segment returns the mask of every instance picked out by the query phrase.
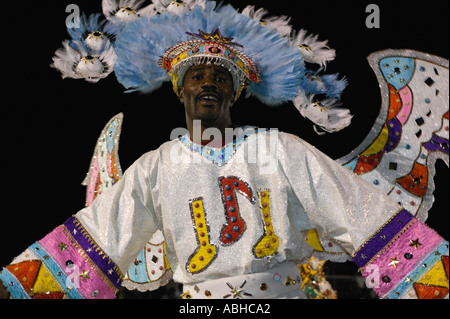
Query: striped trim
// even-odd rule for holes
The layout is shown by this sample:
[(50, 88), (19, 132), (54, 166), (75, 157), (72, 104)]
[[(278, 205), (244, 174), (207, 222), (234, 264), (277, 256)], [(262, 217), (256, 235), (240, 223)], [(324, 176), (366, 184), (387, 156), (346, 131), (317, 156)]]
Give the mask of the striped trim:
[(71, 279), (67, 276), (65, 271), (62, 270), (60, 266), (44, 248), (39, 243), (35, 243), (29, 247), (41, 261), (50, 272), (55, 280), (67, 296), (68, 298), (73, 299), (83, 299), (83, 296), (73, 287), (73, 283)]
[[(442, 243), (442, 238), (434, 231), (418, 220), (414, 218), (408, 225), (407, 229), (402, 230), (401, 234), (394, 243), (377, 255), (371, 264), (377, 267), (379, 271), (379, 287), (373, 287), (374, 291), (380, 296), (384, 296), (394, 289), (416, 266), (419, 263)], [(412, 241), (418, 239), (420, 243), (417, 249), (412, 245)], [(363, 269), (361, 274), (365, 277), (371, 275)]]
[[(76, 299), (91, 298), (104, 299), (113, 299), (121, 285), (123, 276), (118, 267), (101, 249), (75, 217), (71, 217), (65, 224), (58, 227), (37, 242), (33, 244), (21, 255), (17, 258), (0, 273), (0, 278), (14, 299), (47, 298), (56, 299), (65, 298)], [(38, 284), (37, 289), (33, 286)], [(23, 254), (27, 258), (22, 258)], [(36, 270), (37, 265), (40, 269)]]
[(448, 254), (449, 250), (448, 241), (441, 241), (440, 245), (435, 249), (431, 250), (426, 258), (417, 263), (413, 271), (406, 276), (404, 278), (397, 287), (384, 297), (387, 299), (395, 299), (400, 297), (408, 291), (412, 287), (415, 282), (419, 280), (437, 263), (441, 260), (441, 256)]
[(0, 280), (2, 280), (5, 286), (10, 294), (10, 299), (30, 299), (30, 297), (24, 289), (20, 282), (17, 279), (8, 269), (4, 268), (3, 269), (1, 273), (0, 271)]
[(76, 217), (72, 216), (63, 224), (68, 232), (64, 231), (65, 235), (75, 240), (82, 250), (83, 249), (86, 255), (81, 257), (87, 256), (92, 260), (103, 273), (106, 278), (114, 285), (116, 289), (120, 288), (124, 277), (118, 266), (113, 261), (97, 244)]
[(395, 241), (398, 236), (405, 227), (407, 227), (413, 218), (413, 217), (409, 212), (405, 210), (401, 210), (395, 215), (375, 234), (363, 245), (360, 247), (353, 257), (354, 261), (359, 268), (361, 268), (370, 263), (376, 255), (380, 253), (384, 249), (388, 248), (392, 241)]
[[(95, 255), (94, 250), (84, 250), (74, 238), (70, 234), (65, 226), (61, 225), (38, 242), (60, 266), (65, 269), (73, 285), (84, 298), (104, 298), (109, 299), (114, 297), (118, 290), (105, 274), (106, 270), (99, 268), (95, 262), (90, 257), (90, 255)], [(111, 270), (114, 265), (110, 265)]]

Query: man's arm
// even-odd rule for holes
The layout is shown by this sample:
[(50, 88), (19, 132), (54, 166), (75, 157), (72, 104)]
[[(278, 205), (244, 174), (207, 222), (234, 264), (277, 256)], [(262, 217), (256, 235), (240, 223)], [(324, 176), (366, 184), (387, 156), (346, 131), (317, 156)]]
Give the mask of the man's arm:
[[(380, 298), (418, 298), (423, 299), (448, 297), (448, 269), (449, 243), (433, 230), (401, 207), (391, 198), (309, 145), (294, 138), (289, 138), (282, 145), (285, 149), (283, 154), (288, 154), (291, 158), (283, 163), (283, 169), (294, 187), (294, 192), (302, 204), (309, 219), (317, 229), (320, 237), (329, 239), (333, 246), (339, 246), (347, 255), (351, 256), (366, 279), (367, 286), (373, 288)], [(328, 259), (325, 253), (322, 258)]]
[(90, 206), (85, 208), (56, 228), (43, 238), (31, 245), (1, 271), (0, 280), (14, 299), (114, 299), (122, 283), (123, 275), (148, 240), (157, 229), (152, 211), (152, 192), (148, 176), (148, 160), (145, 159), (132, 165), (116, 185), (104, 191)]

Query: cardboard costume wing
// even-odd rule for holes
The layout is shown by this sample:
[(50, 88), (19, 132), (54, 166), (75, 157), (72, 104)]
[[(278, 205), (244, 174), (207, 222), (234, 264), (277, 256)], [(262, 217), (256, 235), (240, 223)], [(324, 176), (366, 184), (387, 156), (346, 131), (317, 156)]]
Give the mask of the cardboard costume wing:
[[(435, 173), (435, 162), (439, 158), (449, 165), (449, 84), (448, 60), (435, 56), (411, 50), (384, 50), (372, 54), (367, 58), (377, 77), (381, 89), (382, 101), (379, 115), (365, 140), (349, 154), (336, 160), (341, 164), (394, 199), (421, 221), (425, 221), (434, 201), (433, 192), (435, 188), (433, 180)], [(104, 128), (98, 140), (89, 171), (83, 184), (87, 186), (86, 205), (90, 205), (95, 198), (103, 189), (113, 186), (122, 176), (118, 155), (119, 138), (123, 115), (120, 113), (112, 118)], [(129, 289), (137, 289), (141, 291), (154, 290), (168, 283), (173, 275), (164, 253), (164, 236), (159, 231), (146, 245), (127, 272), (123, 285)], [(319, 234), (315, 228), (308, 232), (306, 240), (315, 250), (313, 256), (321, 260), (345, 260), (349, 257), (337, 246)], [(312, 269), (311, 265), (319, 261), (312, 259), (309, 264), (299, 266), (304, 281), (303, 286), (304, 291), (315, 288), (303, 269)], [(307, 296), (316, 297), (323, 294), (317, 294)]]
[[(433, 179), (435, 174), (435, 161), (440, 158), (449, 166), (449, 79), (448, 60), (433, 55), (411, 50), (383, 50), (369, 55), (368, 60), (377, 78), (382, 93), (382, 103), (378, 117), (364, 141), (347, 155), (337, 159), (339, 163), (370, 183), (395, 200), (417, 218), (423, 222), (427, 219), (429, 210), (434, 202), (433, 194), (435, 187)], [(307, 241), (314, 247), (319, 258), (335, 259), (340, 250), (324, 238), (319, 238), (316, 230), (310, 230)]]
[[(86, 197), (86, 206), (89, 206), (102, 191), (115, 185), (122, 177), (122, 172), (118, 155), (119, 142), (123, 118), (123, 114), (119, 113), (110, 119), (102, 131), (97, 141), (94, 153), (92, 157), (90, 167), (85, 179), (81, 184), (87, 186)], [(159, 230), (147, 243), (126, 273), (122, 286), (130, 289), (137, 289), (141, 291), (154, 290), (168, 283), (172, 277), (172, 272), (165, 256), (164, 251), (164, 237)]]

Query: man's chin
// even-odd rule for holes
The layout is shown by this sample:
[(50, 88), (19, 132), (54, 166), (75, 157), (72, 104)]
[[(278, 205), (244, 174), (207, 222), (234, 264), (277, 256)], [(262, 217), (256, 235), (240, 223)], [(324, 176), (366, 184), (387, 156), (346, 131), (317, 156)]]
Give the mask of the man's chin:
[(207, 106), (198, 106), (196, 110), (196, 119), (198, 119), (207, 122), (215, 121), (220, 115), (220, 112), (218, 107), (214, 105), (209, 105)]

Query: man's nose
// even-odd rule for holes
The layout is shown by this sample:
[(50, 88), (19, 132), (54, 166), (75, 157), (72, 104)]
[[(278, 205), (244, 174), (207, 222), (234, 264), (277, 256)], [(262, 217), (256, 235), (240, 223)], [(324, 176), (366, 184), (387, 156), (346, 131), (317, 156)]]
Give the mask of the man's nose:
[(216, 90), (217, 88), (217, 84), (213, 75), (205, 75), (203, 79), (202, 86), (201, 84), (202, 89), (209, 90)]

